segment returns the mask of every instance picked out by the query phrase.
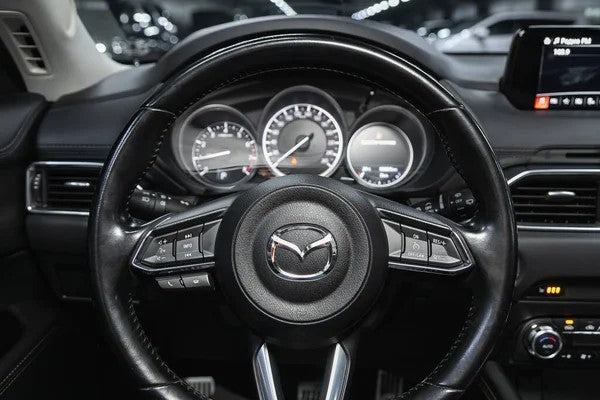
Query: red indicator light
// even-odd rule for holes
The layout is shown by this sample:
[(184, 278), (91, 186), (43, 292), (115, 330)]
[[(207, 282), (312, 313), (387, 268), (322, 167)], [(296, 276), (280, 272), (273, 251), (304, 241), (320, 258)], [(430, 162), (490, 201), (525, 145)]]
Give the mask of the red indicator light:
[(549, 100), (550, 100), (549, 96), (537, 96), (535, 100), (534, 107), (534, 109), (540, 110), (549, 108)]

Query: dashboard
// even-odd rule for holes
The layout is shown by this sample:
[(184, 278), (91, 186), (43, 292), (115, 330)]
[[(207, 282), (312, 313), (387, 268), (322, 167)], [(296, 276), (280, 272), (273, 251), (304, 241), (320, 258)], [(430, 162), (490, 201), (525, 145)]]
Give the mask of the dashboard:
[(372, 192), (390, 194), (406, 190), (412, 191), (430, 188), (447, 173), (449, 165), (444, 156), (434, 157), (439, 151), (439, 139), (429, 120), (408, 103), (382, 89), (352, 79), (335, 76), (328, 78), (311, 73), (291, 77), (273, 76), (269, 83), (249, 80), (222, 91), (218, 91), (188, 108), (173, 124), (165, 148), (161, 148), (159, 156), (165, 170), (191, 194), (216, 195), (243, 190), (274, 177), (301, 173), (330, 177)]

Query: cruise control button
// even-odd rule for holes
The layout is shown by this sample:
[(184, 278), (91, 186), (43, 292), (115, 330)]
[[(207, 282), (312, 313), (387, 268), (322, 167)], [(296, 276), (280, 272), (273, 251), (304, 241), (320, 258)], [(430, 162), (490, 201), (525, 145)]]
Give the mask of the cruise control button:
[(426, 263), (428, 259), (429, 250), (428, 248), (427, 235), (425, 231), (402, 225), (402, 231), (405, 237), (405, 244), (404, 251), (402, 254), (401, 259), (405, 261), (414, 261)]
[(462, 261), (458, 251), (452, 239), (439, 235), (431, 233), (428, 233), (429, 241), (431, 245), (431, 254), (429, 258), (429, 262), (431, 266), (450, 267), (460, 265)]
[(383, 222), (387, 238), (389, 251), (389, 257), (393, 259), (400, 259), (403, 250), (404, 244), (404, 237), (401, 228), (400, 224), (391, 221), (383, 220)]
[(212, 288), (212, 281), (208, 273), (204, 272), (199, 273), (188, 274), (181, 277), (186, 289), (208, 289)]
[(220, 226), (221, 220), (217, 220), (205, 224), (204, 229), (202, 235), (202, 251), (206, 262), (214, 258), (216, 242), (216, 237)]
[(165, 264), (175, 261), (175, 258), (173, 254), (173, 246), (175, 238), (175, 234), (170, 234), (153, 238), (150, 243), (145, 249), (142, 256), (142, 262), (147, 265), (154, 266)]
[(184, 289), (185, 287), (183, 283), (183, 282), (179, 276), (169, 276), (167, 277), (162, 277), (156, 278), (156, 282), (158, 283), (159, 287), (163, 289), (170, 290)]

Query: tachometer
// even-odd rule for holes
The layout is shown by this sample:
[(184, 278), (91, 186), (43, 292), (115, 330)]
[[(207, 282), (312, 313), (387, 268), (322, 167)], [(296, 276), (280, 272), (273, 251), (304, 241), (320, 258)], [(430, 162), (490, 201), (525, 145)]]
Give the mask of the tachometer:
[(257, 148), (255, 140), (250, 131), (240, 124), (229, 121), (223, 121), (210, 124), (200, 130), (195, 139), (191, 151), (192, 163), (198, 174), (198, 179), (209, 185), (219, 187), (232, 187), (250, 178), (254, 170), (257, 158)]
[(347, 156), (347, 164), (353, 176), (364, 186), (375, 189), (383, 189), (393, 187), (402, 182), (410, 173), (414, 157), (413, 147), (409, 138), (400, 128), (388, 123), (374, 122), (361, 127), (353, 134), (348, 145)]
[(331, 175), (339, 165), (343, 155), (343, 134), (339, 122), (327, 111), (322, 107), (312, 104), (301, 103), (289, 105), (274, 113), (265, 125), (262, 140), (262, 147), (265, 159), (272, 172), (278, 176), (296, 173), (306, 173), (327, 176)]

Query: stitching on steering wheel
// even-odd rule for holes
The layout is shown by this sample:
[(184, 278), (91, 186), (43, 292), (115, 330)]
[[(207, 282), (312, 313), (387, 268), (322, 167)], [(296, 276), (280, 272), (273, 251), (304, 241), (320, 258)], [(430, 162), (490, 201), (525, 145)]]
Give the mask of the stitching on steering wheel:
[[(465, 182), (467, 181), (465, 177), (462, 169), (456, 161), (452, 150), (448, 144), (447, 137), (441, 133), (436, 125), (432, 123), (434, 129), (444, 148), (447, 157), (457, 172)], [(460, 107), (456, 107), (447, 109), (443, 109), (434, 111), (427, 114), (426, 117), (429, 117), (437, 113), (442, 112), (449, 110), (460, 110), (463, 114), (466, 110), (462, 104)], [(480, 212), (479, 208), (476, 208), (473, 216), (474, 220)], [(472, 193), (478, 203), (481, 204), (476, 193)]]
[(146, 334), (139, 320), (135, 308), (131, 292), (128, 295), (128, 305), (129, 311), (127, 315), (134, 326), (134, 330), (141, 342), (151, 354), (152, 356), (173, 380), (173, 383), (181, 385), (188, 391), (199, 398), (205, 400), (210, 400), (211, 398), (199, 392), (181, 378), (172, 370), (169, 367), (162, 359)]
[(154, 149), (145, 169), (140, 175), (137, 180), (135, 185), (131, 189), (125, 201), (125, 212), (129, 221), (132, 219), (129, 208), (130, 206), (130, 200), (137, 186), (147, 173), (149, 169), (153, 166), (160, 151), (161, 146), (164, 138), (167, 132), (176, 119), (177, 118), (174, 114), (163, 110), (159, 111), (171, 114), (172, 118), (168, 121), (157, 141)]

